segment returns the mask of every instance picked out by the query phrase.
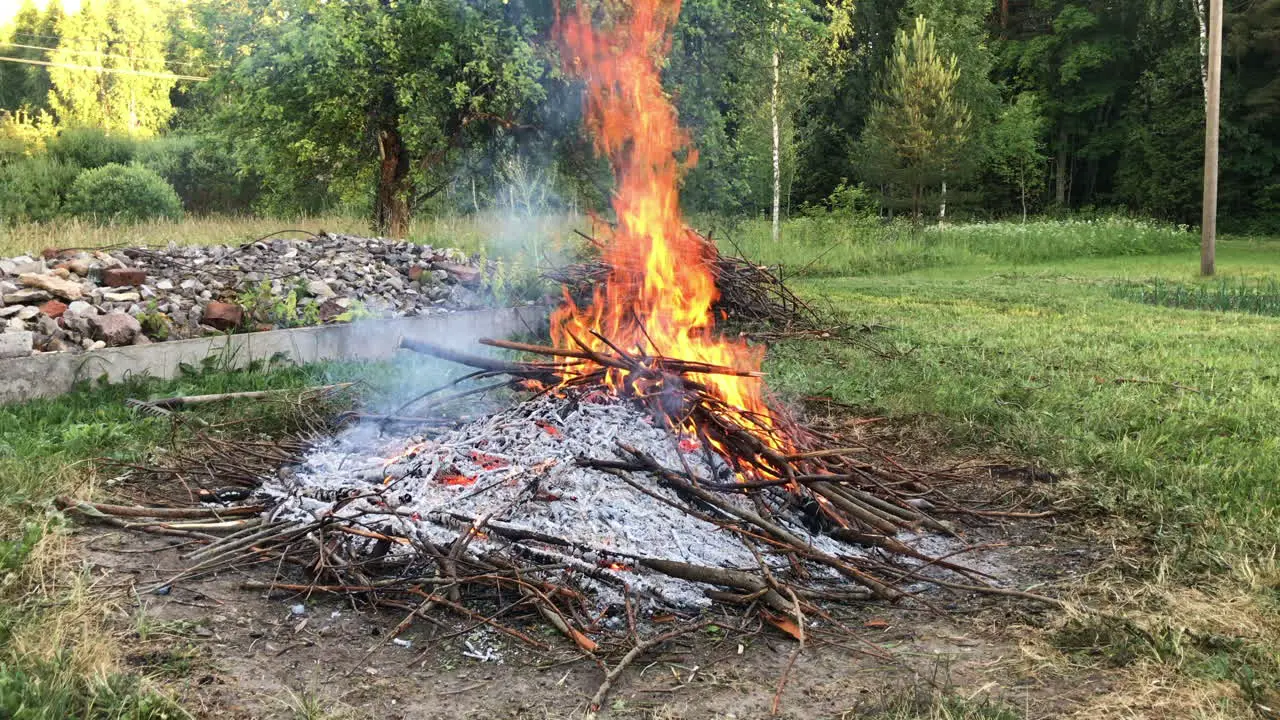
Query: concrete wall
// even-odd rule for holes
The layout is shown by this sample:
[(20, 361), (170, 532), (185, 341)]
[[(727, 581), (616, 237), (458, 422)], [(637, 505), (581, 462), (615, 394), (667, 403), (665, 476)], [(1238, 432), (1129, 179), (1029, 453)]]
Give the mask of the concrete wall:
[(167, 379), (180, 375), (182, 364), (198, 367), (209, 357), (217, 357), (219, 367), (243, 367), (253, 361), (281, 357), (299, 364), (330, 360), (386, 360), (394, 355), (403, 336), (475, 351), (471, 346), (479, 337), (494, 336), (500, 337), (527, 330), (535, 330), (546, 323), (547, 311), (541, 307), (475, 311), (253, 333), (154, 343), (149, 345), (110, 348), (78, 354), (48, 353), (0, 361), (0, 405), (68, 393), (78, 381), (118, 382), (140, 376)]

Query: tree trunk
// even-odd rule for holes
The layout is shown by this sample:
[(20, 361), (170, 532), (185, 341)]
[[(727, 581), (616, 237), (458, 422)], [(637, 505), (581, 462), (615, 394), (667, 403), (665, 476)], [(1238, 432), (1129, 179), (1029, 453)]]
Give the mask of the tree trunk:
[(775, 46), (772, 56), (773, 77), (771, 99), (772, 142), (773, 146), (772, 158), (773, 178), (772, 225), (772, 239), (775, 244), (780, 238), (781, 193), (780, 140), (779, 100), (780, 80), (780, 60), (778, 48)]
[(397, 129), (392, 125), (379, 133), (380, 164), (375, 211), (375, 220), (378, 233), (387, 237), (402, 238), (407, 234), (409, 211), (407, 198), (409, 162), (407, 151)]
[(1056, 166), (1055, 201), (1060, 206), (1065, 206), (1067, 200), (1066, 191), (1068, 154), (1067, 149), (1068, 137), (1065, 128), (1059, 132)]
[(1020, 184), (1020, 189), (1022, 216), (1022, 222), (1024, 225), (1027, 221), (1027, 184), (1024, 178)]
[(939, 210), (939, 225), (945, 224), (946, 216), (947, 194), (947, 184), (944, 179), (941, 184), (941, 190)]
[(1209, 97), (1209, 29), (1207, 24), (1205, 0), (1192, 0), (1192, 6), (1197, 18), (1199, 30), (1199, 47), (1201, 63), (1200, 68), (1206, 111), (1208, 111)]

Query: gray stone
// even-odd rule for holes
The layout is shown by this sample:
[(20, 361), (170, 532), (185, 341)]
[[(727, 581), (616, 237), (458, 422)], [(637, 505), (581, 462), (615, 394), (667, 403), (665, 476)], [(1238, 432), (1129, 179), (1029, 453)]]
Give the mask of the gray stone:
[(28, 288), (11, 292), (4, 295), (3, 299), (6, 305), (17, 305), (43, 302), (52, 298), (51, 294), (41, 289)]
[(0, 333), (0, 359), (24, 357), (31, 355), (34, 348), (34, 333), (26, 331)]
[(309, 282), (306, 287), (309, 294), (318, 298), (327, 299), (335, 296), (336, 294), (332, 288), (325, 282), (321, 280)]
[(26, 329), (26, 320), (16, 317), (12, 317), (7, 320), (6, 327), (8, 331), (22, 331)]
[(36, 260), (28, 256), (20, 256), (12, 259), (13, 270), (6, 274), (19, 275), (29, 273), (43, 273), (47, 272), (48, 268), (47, 264), (42, 260)]
[(0, 319), (11, 317), (21, 311), (26, 306), (20, 305), (7, 305), (9, 306), (0, 307)]
[(29, 305), (21, 308), (15, 317), (24, 321), (35, 317), (41, 313), (38, 307)]
[(162, 279), (155, 283), (155, 290), (171, 290), (175, 287), (172, 281), (168, 279)]
[(110, 302), (118, 302), (123, 303), (134, 302), (138, 302), (142, 299), (140, 293), (131, 291), (129, 292), (105, 292), (103, 295), (104, 299)]
[(108, 346), (117, 347), (131, 344), (136, 336), (141, 332), (141, 326), (137, 319), (123, 312), (112, 312), (93, 319), (91, 323), (94, 331), (93, 336), (98, 339), (104, 341)]

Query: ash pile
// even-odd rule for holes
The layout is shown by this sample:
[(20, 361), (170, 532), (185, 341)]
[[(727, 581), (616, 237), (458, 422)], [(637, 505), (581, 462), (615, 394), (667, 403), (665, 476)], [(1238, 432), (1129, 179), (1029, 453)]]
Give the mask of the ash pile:
[[(772, 618), (822, 615), (827, 604), (906, 600), (929, 587), (996, 588), (998, 572), (952, 523), (965, 520), (965, 509), (932, 486), (930, 473), (907, 468), (867, 446), (849, 446), (836, 437), (807, 429), (781, 412), (766, 416), (742, 412), (717, 397), (705, 379), (717, 375), (755, 382), (756, 374), (670, 358), (540, 346), (502, 340), (481, 340), (485, 345), (560, 358), (557, 362), (515, 361), (469, 354), (419, 341), (404, 340), (401, 347), (474, 367), (477, 371), (425, 394), (431, 405), (416, 432), (387, 431), (402, 415), (365, 422), (313, 447), (303, 458), (257, 486), (252, 502), (262, 511), (259, 520), (197, 552), (192, 565), (164, 585), (238, 565), (249, 557), (273, 557), (308, 570), (304, 583), (282, 577), (261, 587), (292, 592), (336, 592), (411, 611), (408, 621), (431, 609), (446, 609), (540, 648), (541, 642), (492, 618), (522, 609), (540, 615), (586, 651), (634, 633), (637, 620), (675, 613), (695, 614), (716, 603)], [(438, 412), (463, 400), (474, 410), (479, 396), (493, 398), (497, 409), (470, 419), (451, 419)], [(618, 394), (609, 377), (621, 373), (627, 393)], [(506, 381), (467, 388), (499, 375)]]
[[(260, 492), (271, 499), (270, 521), (302, 525), (325, 522), (363, 528), (369, 534), (348, 536), (344, 556), (355, 563), (376, 559), (414, 575), (432, 575), (439, 557), (495, 558), (540, 569), (527, 573), (580, 591), (597, 612), (623, 608), (626, 593), (637, 606), (651, 611), (694, 610), (707, 607), (716, 595), (715, 582), (737, 574), (737, 584), (757, 585), (744, 579), (765, 571), (785, 578), (791, 571), (787, 557), (757, 553), (722, 525), (736, 520), (728, 510), (704, 504), (693, 514), (683, 507), (697, 501), (666, 484), (647, 482), (618, 471), (638, 454), (663, 467), (680, 468), (702, 486), (733, 486), (736, 473), (719, 456), (655, 423), (645, 410), (594, 391), (558, 397), (549, 393), (440, 434), (378, 437), (376, 428), (363, 425), (320, 447), (292, 472), (263, 486)], [(813, 531), (815, 517), (784, 490), (774, 490), (766, 497), (780, 526), (803, 542), (828, 553), (845, 552), (839, 543)], [(867, 598), (866, 592), (851, 592), (839, 574), (818, 564), (801, 562), (815, 590), (851, 598)], [(729, 493), (723, 501), (738, 513), (754, 511), (747, 495)]]
[(43, 352), (70, 352), (188, 338), (231, 331), (249, 331), (337, 322), (366, 317), (410, 316), (479, 307), (487, 303), (481, 291), (487, 269), (461, 251), (386, 239), (326, 233), (305, 238), (273, 238), (240, 245), (180, 246), (102, 250), (47, 250), (39, 257), (0, 258), (0, 358)]

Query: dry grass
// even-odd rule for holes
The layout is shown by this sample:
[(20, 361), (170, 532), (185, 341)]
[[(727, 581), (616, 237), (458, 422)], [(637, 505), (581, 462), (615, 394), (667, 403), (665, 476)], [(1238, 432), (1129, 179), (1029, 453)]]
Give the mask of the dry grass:
[(356, 234), (367, 234), (371, 231), (368, 222), (339, 216), (286, 220), (240, 216), (189, 217), (181, 221), (158, 220), (130, 225), (98, 225), (77, 220), (63, 220), (54, 222), (0, 226), (0, 257), (37, 253), (46, 248), (94, 248), (124, 246), (162, 246), (174, 243), (184, 245), (239, 244), (280, 230), (293, 229), (309, 232), (324, 230)]
[[(368, 219), (330, 215), (290, 219), (237, 216), (189, 217), (181, 221), (157, 220), (136, 224), (99, 225), (71, 219), (45, 223), (32, 223), (7, 226), (0, 223), (0, 257), (35, 254), (46, 248), (99, 248), (106, 247), (225, 244), (236, 245), (286, 229), (317, 233), (323, 230), (365, 236), (374, 234)], [(469, 252), (491, 251), (496, 255), (527, 258), (531, 263), (559, 255), (563, 249), (577, 245), (572, 229), (591, 230), (591, 220), (583, 217), (557, 216), (514, 216), (496, 213), (478, 215), (415, 218), (409, 227), (408, 240), (443, 247), (457, 247)]]

